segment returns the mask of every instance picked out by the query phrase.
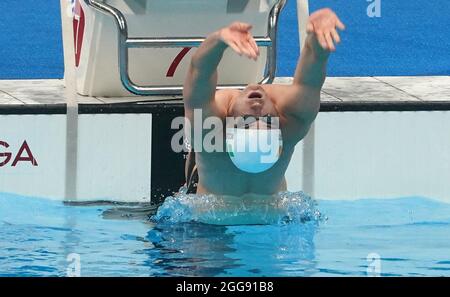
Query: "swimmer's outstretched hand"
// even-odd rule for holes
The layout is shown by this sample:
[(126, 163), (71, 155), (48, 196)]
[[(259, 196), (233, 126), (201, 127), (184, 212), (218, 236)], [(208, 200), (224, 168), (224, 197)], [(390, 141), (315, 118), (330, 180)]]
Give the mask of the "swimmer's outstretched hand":
[(222, 41), (230, 47), (237, 53), (242, 56), (243, 55), (251, 59), (256, 60), (259, 55), (259, 49), (251, 33), (252, 26), (249, 24), (239, 22), (235, 22), (230, 25), (218, 31), (219, 37)]
[(336, 51), (335, 44), (340, 44), (340, 37), (336, 29), (344, 30), (345, 26), (331, 9), (326, 8), (317, 11), (312, 14), (309, 18), (307, 26), (307, 33), (314, 34), (321, 47), (325, 50), (330, 51)]

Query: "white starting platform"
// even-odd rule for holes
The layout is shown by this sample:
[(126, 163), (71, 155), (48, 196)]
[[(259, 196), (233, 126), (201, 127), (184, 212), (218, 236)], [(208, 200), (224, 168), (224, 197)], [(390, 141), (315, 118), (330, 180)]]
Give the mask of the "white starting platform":
[[(72, 47), (74, 42), (75, 56), (76, 90), (79, 94), (93, 96), (127, 96), (131, 94), (144, 95), (166, 95), (181, 94), (184, 78), (193, 53), (207, 35), (235, 21), (247, 22), (253, 25), (252, 32), (261, 51), (261, 57), (257, 62), (236, 55), (230, 50), (226, 51), (218, 70), (220, 87), (237, 87), (252, 83), (261, 82), (270, 83), (274, 80), (276, 61), (276, 34), (279, 15), (287, 0), (217, 0), (213, 1), (197, 0), (148, 0), (74, 0), (73, 17), (65, 14), (63, 18), (63, 26), (69, 37), (71, 29), (75, 38), (64, 38), (65, 48)], [(73, 56), (66, 55), (66, 68), (73, 64)]]

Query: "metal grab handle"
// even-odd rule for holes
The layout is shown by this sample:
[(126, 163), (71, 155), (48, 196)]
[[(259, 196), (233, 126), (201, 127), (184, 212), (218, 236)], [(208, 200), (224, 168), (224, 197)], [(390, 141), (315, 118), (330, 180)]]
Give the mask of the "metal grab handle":
[[(121, 11), (114, 7), (96, 0), (83, 0), (87, 5), (103, 13), (113, 17), (118, 28), (118, 58), (120, 78), (123, 85), (129, 92), (138, 95), (178, 95), (182, 94), (183, 86), (141, 86), (137, 85), (130, 79), (129, 72), (129, 59), (128, 50), (131, 48), (149, 48), (172, 47), (198, 47), (205, 38), (185, 38), (181, 37), (163, 38), (128, 38), (128, 31), (127, 22)], [(267, 47), (267, 68), (265, 76), (261, 81), (260, 84), (272, 83), (275, 77), (276, 67), (276, 35), (279, 14), (285, 5), (286, 0), (279, 0), (274, 6), (271, 11), (269, 17), (268, 31), (269, 37), (256, 37), (255, 40), (258, 46)], [(246, 85), (220, 85), (216, 89), (244, 89)]]
[[(128, 48), (142, 48), (159, 47), (163, 48), (178, 47), (198, 47), (206, 39), (202, 37), (193, 37), (191, 38), (128, 38), (126, 42)], [(267, 47), (271, 46), (272, 42), (270, 38), (266, 37), (255, 37), (256, 45)]]

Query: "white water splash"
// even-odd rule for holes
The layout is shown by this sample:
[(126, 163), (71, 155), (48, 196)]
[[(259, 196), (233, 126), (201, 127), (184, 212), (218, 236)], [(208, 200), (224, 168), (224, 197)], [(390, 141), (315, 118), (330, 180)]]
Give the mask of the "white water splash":
[(269, 198), (260, 198), (256, 197), (248, 198), (236, 198), (216, 196), (211, 194), (205, 195), (186, 194), (184, 187), (179, 192), (173, 196), (167, 197), (165, 201), (159, 208), (156, 215), (151, 218), (158, 222), (178, 223), (191, 222), (198, 222), (210, 224), (227, 225), (260, 224), (274, 224), (301, 223), (311, 221), (319, 221), (324, 219), (317, 207), (316, 201), (302, 192), (280, 192), (279, 194)]

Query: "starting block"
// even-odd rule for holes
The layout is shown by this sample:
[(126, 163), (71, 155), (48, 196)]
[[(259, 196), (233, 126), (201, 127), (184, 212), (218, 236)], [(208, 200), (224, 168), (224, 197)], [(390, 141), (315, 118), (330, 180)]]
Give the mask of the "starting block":
[[(234, 54), (231, 50), (227, 50), (219, 67), (219, 88), (240, 88), (252, 82), (271, 83), (275, 77), (276, 63), (276, 34), (279, 15), (285, 4), (286, 0), (163, 0), (73, 0), (73, 18), (63, 17), (63, 22), (70, 22), (73, 27), (73, 38), (64, 38), (65, 46), (75, 46), (75, 56), (76, 90), (80, 95), (97, 96), (166, 95), (182, 94), (182, 87), (191, 56), (207, 35), (235, 21), (247, 22), (253, 25), (253, 33), (261, 52), (260, 58), (256, 62)], [(67, 68), (69, 58), (73, 62), (73, 57), (65, 57)]]

